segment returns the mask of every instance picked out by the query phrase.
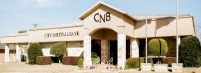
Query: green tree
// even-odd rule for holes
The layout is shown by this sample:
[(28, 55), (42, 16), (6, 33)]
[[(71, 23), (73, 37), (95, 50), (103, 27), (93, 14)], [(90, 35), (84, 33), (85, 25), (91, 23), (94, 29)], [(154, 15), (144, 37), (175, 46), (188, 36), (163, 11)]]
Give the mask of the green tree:
[(36, 64), (36, 57), (38, 56), (42, 56), (42, 48), (39, 43), (31, 43), (28, 49), (28, 63), (31, 64)]
[(61, 60), (63, 56), (63, 55), (67, 54), (67, 46), (65, 42), (58, 42), (60, 43), (56, 43), (51, 47), (50, 52), (52, 54), (59, 58), (59, 61), (61, 61)]
[[(148, 44), (148, 51), (149, 55), (153, 55), (158, 57), (159, 58), (161, 57), (159, 56), (165, 56), (168, 51), (168, 47), (166, 41), (164, 39), (158, 38), (160, 39), (151, 39)], [(160, 62), (161, 62), (160, 59), (157, 61)]]
[(183, 63), (184, 66), (189, 67), (200, 67), (201, 65), (201, 46), (199, 41), (197, 37), (193, 36), (188, 36), (184, 38), (183, 38), (179, 46), (180, 49), (179, 54), (180, 58), (180, 62)]
[(27, 30), (19, 30), (18, 33), (27, 33)]

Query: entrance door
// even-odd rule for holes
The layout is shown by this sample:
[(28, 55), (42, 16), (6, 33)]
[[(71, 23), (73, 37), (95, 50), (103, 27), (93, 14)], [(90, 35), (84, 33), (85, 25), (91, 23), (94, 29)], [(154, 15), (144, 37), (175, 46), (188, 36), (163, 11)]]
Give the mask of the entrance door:
[(113, 57), (113, 64), (116, 65), (117, 63), (117, 41), (116, 40), (114, 41), (110, 41), (110, 58)]

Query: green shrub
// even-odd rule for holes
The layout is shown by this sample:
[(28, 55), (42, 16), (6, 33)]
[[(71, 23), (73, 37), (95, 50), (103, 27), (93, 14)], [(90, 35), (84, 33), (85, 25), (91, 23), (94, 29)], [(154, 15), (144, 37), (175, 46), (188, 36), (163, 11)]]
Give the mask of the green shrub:
[(129, 68), (133, 69), (136, 68), (140, 68), (141, 63), (144, 63), (144, 58), (130, 58), (126, 60), (126, 63), (125, 68), (127, 69), (131, 69)]
[(166, 55), (166, 54), (168, 51), (168, 47), (166, 41), (163, 39), (151, 39), (148, 44), (148, 49), (149, 47), (148, 52), (150, 55), (158, 56), (162, 56)]
[(92, 64), (100, 64), (100, 57), (94, 52), (91, 53), (91, 58)]
[(27, 33), (27, 30), (19, 30), (18, 33)]
[(98, 57), (96, 58), (91, 58), (92, 62), (92, 64), (100, 64), (100, 58)]
[(160, 63), (161, 61), (160, 56), (165, 56), (168, 51), (168, 47), (166, 41), (164, 39), (158, 38), (160, 39), (151, 39), (148, 44), (148, 49), (149, 47), (148, 52), (149, 53), (147, 54), (156, 56), (160, 59), (155, 59), (159, 62), (156, 63)]
[(82, 58), (81, 57), (78, 61), (78, 66), (79, 68), (83, 68), (84, 67), (83, 64), (84, 59)]
[(163, 58), (163, 59), (162, 63), (168, 64), (168, 68), (169, 66), (170, 68), (172, 63), (176, 63), (176, 57), (167, 57)]
[(57, 43), (53, 44), (53, 45), (50, 50), (50, 53), (56, 56), (56, 58), (57, 56), (60, 62), (61, 60), (63, 56), (63, 55), (67, 54), (67, 46), (65, 42), (61, 42)]
[(180, 49), (179, 54), (180, 58), (180, 62), (183, 63), (184, 66), (189, 67), (200, 67), (201, 65), (201, 46), (199, 41), (198, 38), (197, 38), (194, 36), (190, 36), (183, 38), (181, 42), (179, 47)]
[(53, 45), (50, 50), (50, 53), (56, 56), (56, 57), (63, 56), (65, 53), (66, 55), (67, 49), (67, 47), (65, 42), (61, 42), (57, 43), (53, 44)]
[(32, 64), (36, 64), (36, 57), (38, 56), (42, 56), (42, 48), (39, 43), (31, 43), (28, 49), (28, 60), (29, 62), (27, 63)]
[(78, 65), (78, 60), (81, 58), (79, 57), (62, 57), (62, 64), (67, 65)]
[(36, 64), (41, 65), (48, 65), (52, 64), (52, 62), (51, 57), (47, 56), (37, 56), (36, 59)]

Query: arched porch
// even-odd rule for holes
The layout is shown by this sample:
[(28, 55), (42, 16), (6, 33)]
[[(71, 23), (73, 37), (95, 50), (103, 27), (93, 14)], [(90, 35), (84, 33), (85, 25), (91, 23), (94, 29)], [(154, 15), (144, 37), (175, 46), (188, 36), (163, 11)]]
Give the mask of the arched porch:
[(117, 32), (112, 29), (108, 28), (99, 28), (99, 29), (92, 31), (89, 35), (84, 37), (84, 64), (85, 66), (93, 64), (91, 62), (91, 52), (96, 52), (101, 59), (101, 62), (106, 64), (107, 63), (109, 59), (113, 57), (113, 64), (118, 65), (118, 67), (120, 67), (124, 68), (126, 59), (130, 57), (131, 54), (130, 49), (131, 48), (130, 45), (131, 38), (125, 34), (121, 34)]

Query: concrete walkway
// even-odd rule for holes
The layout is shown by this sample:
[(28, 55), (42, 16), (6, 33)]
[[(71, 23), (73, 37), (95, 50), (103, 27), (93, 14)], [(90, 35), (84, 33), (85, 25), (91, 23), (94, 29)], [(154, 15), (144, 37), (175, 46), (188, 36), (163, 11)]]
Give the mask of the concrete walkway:
[[(148, 72), (144, 72), (140, 71), (137, 69), (126, 70), (116, 71), (98, 70), (76, 70), (77, 68), (77, 66), (68, 65), (64, 65), (56, 63), (54, 63), (51, 65), (31, 65), (23, 63), (0, 63), (0, 73), (154, 73), (154, 71)], [(183, 68), (183, 73), (201, 73), (201, 68)], [(167, 73), (172, 73), (170, 72), (164, 72)]]

